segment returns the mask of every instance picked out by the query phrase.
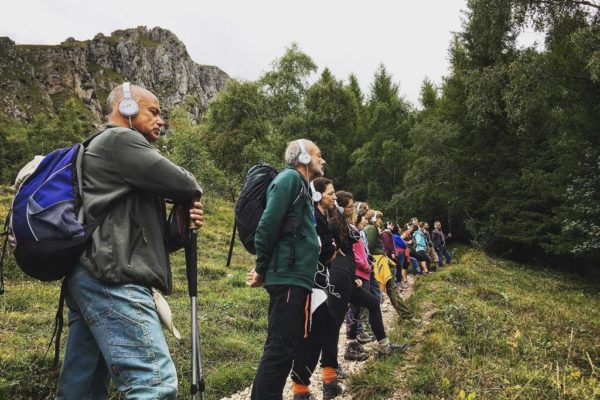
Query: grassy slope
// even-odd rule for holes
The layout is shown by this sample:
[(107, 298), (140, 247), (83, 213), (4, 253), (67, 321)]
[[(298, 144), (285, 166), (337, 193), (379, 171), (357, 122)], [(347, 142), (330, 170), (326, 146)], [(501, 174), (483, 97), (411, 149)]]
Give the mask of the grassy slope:
[[(485, 399), (583, 399), (600, 398), (598, 371), (600, 356), (600, 283), (489, 258), (476, 251), (465, 250), (458, 263), (448, 269), (421, 280), (411, 301), (423, 316), (428, 310), (432, 320), (422, 328), (414, 325), (398, 326), (391, 332), (392, 339), (407, 338), (413, 347), (408, 355), (370, 361), (362, 373), (349, 380), (356, 398), (372, 399), (389, 397), (399, 385), (405, 385), (411, 399), (461, 398), (461, 390)], [(260, 356), (266, 329), (267, 297), (263, 291), (244, 288), (244, 275), (254, 260), (238, 246), (234, 251), (233, 268), (224, 267), (232, 219), (232, 205), (221, 200), (206, 198), (207, 226), (201, 232), (199, 248), (200, 283), (199, 310), (204, 365), (207, 378), (207, 399), (215, 399), (236, 391), (250, 384)], [(36, 364), (35, 360), (43, 354), (50, 337), (59, 289), (56, 283), (44, 284), (27, 279), (10, 260), (5, 269), (6, 293), (0, 297), (0, 398), (51, 398), (57, 377), (49, 369), (51, 356)], [(182, 251), (172, 255), (175, 289), (169, 300), (176, 324), (185, 338), (180, 343), (167, 336), (179, 374), (181, 396), (188, 397), (190, 372), (189, 309)], [(4, 214), (10, 198), (0, 196), (0, 214)], [(405, 378), (399, 380), (394, 378), (398, 373)], [(595, 374), (587, 355), (595, 366)]]
[[(443, 271), (421, 279), (411, 301), (423, 316), (430, 316), (420, 328), (409, 325), (396, 328), (394, 335), (408, 339), (413, 347), (404, 360), (398, 364), (399, 359), (371, 362), (370, 366), (351, 381), (356, 398), (387, 398), (404, 382), (406, 399), (470, 398), (488, 399), (600, 399), (600, 338), (600, 284), (597, 280), (520, 265), (488, 257), (474, 250), (464, 250), (458, 263)], [(398, 379), (381, 378), (397, 375)]]

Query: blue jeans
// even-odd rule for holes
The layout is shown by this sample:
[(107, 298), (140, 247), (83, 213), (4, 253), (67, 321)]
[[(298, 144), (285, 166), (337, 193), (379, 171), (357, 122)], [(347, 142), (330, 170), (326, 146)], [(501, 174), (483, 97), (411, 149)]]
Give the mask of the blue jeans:
[(56, 399), (108, 399), (109, 382), (111, 378), (119, 391), (125, 395), (125, 399), (175, 399), (177, 392), (177, 377), (174, 364), (170, 355), (151, 292), (147, 287), (134, 284), (108, 285), (93, 277), (83, 265), (76, 265), (71, 275), (67, 278), (66, 303), (69, 308), (68, 321), (69, 328), (64, 360), (59, 379)]
[(395, 275), (395, 282), (398, 283), (402, 282), (402, 270), (406, 268), (404, 267), (405, 259), (405, 255), (403, 252), (398, 254), (397, 255)]
[(451, 256), (448, 251), (444, 246), (441, 250), (437, 251), (438, 257), (438, 266), (441, 267), (443, 266), (443, 258), (441, 257), (445, 257), (446, 261), (446, 264), (450, 264), (452, 259)]
[(412, 257), (410, 257), (410, 261), (413, 267), (413, 274), (417, 274), (421, 272), (421, 270), (418, 262), (416, 258)]

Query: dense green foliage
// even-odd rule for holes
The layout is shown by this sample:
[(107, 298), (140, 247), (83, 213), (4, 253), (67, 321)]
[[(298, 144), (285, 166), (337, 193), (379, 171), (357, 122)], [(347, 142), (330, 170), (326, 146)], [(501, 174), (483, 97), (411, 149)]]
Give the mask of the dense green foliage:
[[(316, 77), (317, 64), (294, 43), (257, 81), (233, 81), (211, 102), (203, 121), (192, 123), (183, 109), (173, 112), (170, 123), (172, 134), (160, 143), (165, 153), (197, 174), (208, 190), (233, 200), (249, 167), (259, 162), (269, 162), (280, 168), (286, 143), (303, 136), (318, 143), (328, 163), (325, 174), (334, 179), (336, 188), (352, 191), (357, 198), (386, 213), (386, 218), (402, 222), (415, 215), (431, 222), (439, 218), (454, 234), (492, 253), (544, 263), (585, 265), (600, 254), (600, 27), (597, 5), (574, 0), (468, 0), (462, 32), (455, 34), (448, 51), (452, 69), (438, 86), (426, 78), (423, 83), (419, 110), (399, 96), (399, 86), (383, 65), (376, 70), (367, 93), (363, 93), (355, 76), (340, 80), (326, 67)], [(86, 130), (75, 102), (66, 102), (56, 117), (40, 116), (26, 125), (0, 119), (0, 179), (8, 184), (24, 161), (57, 146), (80, 138)], [(536, 29), (544, 39), (543, 46), (519, 47), (518, 36), (527, 26)]]

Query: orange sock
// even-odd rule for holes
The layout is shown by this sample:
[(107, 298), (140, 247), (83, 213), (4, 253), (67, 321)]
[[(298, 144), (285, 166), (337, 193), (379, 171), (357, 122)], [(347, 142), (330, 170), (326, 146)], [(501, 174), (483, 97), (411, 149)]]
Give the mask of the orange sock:
[(294, 396), (295, 395), (298, 394), (302, 394), (309, 393), (309, 387), (305, 385), (294, 382), (292, 387)]
[(323, 380), (324, 383), (329, 383), (331, 382), (337, 378), (337, 370), (331, 367), (324, 367), (322, 372)]

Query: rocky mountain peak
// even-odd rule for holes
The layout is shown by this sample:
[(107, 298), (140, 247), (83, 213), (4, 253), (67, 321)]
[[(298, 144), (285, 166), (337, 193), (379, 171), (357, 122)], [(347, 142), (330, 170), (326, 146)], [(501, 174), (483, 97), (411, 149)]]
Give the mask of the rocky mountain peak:
[(106, 36), (100, 33), (89, 40), (80, 41), (70, 37), (56, 46), (15, 44), (10, 38), (0, 37), (0, 109), (7, 117), (28, 120), (40, 112), (53, 113), (68, 99), (75, 98), (98, 126), (103, 122), (103, 109), (106, 99), (112, 88), (124, 81), (130, 81), (156, 93), (163, 108), (167, 111), (178, 105), (184, 106), (194, 120), (200, 120), (209, 100), (222, 90), (229, 76), (218, 67), (198, 64), (191, 59), (184, 44), (170, 31), (159, 27), (149, 28), (142, 26), (136, 28), (117, 30)]

